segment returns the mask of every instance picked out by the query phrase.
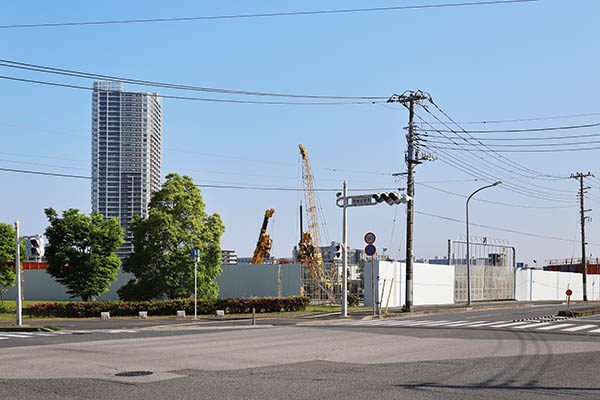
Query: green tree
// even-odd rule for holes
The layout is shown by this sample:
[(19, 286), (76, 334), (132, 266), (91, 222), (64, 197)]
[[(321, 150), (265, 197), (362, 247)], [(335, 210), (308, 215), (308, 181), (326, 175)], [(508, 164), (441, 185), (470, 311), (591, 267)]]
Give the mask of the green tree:
[(198, 293), (200, 299), (216, 299), (219, 289), (214, 279), (221, 273), (220, 262), (220, 240), (225, 228), (218, 214), (208, 215), (199, 189), (194, 184), (190, 177), (170, 173), (161, 189), (153, 194), (149, 206), (149, 217), (145, 219), (135, 215), (131, 225), (134, 249), (133, 253), (124, 260), (123, 270), (134, 274), (135, 278), (119, 289), (118, 293), (120, 298), (129, 300), (172, 299), (193, 296), (194, 286), (194, 264), (190, 258), (190, 250), (199, 249), (201, 253), (198, 269)]
[[(3, 298), (4, 294), (8, 288), (14, 286), (16, 278), (15, 270), (9, 266), (10, 263), (14, 263), (15, 255), (15, 232), (13, 226), (9, 224), (0, 223), (0, 300), (3, 304)], [(22, 243), (21, 247), (23, 256), (24, 254), (24, 247)]]
[(92, 213), (90, 217), (82, 214), (76, 209), (65, 210), (61, 219), (53, 208), (49, 208), (44, 211), (51, 225), (44, 232), (48, 240), (48, 245), (45, 251), (45, 256), (49, 264), (48, 273), (60, 283), (68, 288), (67, 292), (72, 298), (79, 297), (86, 301), (107, 291), (114, 280), (121, 263), (115, 252), (123, 242), (123, 230), (119, 225), (117, 219), (108, 219), (104, 220), (102, 214)]

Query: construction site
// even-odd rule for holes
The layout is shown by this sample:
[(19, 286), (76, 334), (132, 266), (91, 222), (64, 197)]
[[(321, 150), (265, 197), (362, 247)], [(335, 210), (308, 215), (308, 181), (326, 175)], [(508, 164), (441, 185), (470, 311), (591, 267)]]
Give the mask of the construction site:
[[(301, 155), (303, 195), (304, 203), (300, 200), (299, 209), (299, 243), (294, 247), (293, 258), (291, 262), (301, 265), (300, 277), (301, 285), (299, 294), (310, 297), (311, 301), (316, 304), (337, 304), (341, 303), (342, 283), (342, 268), (343, 246), (341, 242), (330, 241), (325, 220), (316, 189), (307, 149), (301, 143), (298, 147)], [(254, 253), (250, 263), (257, 264), (280, 262), (271, 259), (270, 252), (273, 244), (271, 236), (267, 231), (269, 220), (274, 214), (275, 210), (271, 208), (266, 210)], [(360, 290), (358, 279), (355, 278), (353, 287), (355, 291)], [(356, 270), (353, 277), (358, 278)], [(290, 263), (287, 259), (281, 263)], [(354, 270), (359, 266), (354, 264)], [(279, 281), (278, 287), (282, 285)]]

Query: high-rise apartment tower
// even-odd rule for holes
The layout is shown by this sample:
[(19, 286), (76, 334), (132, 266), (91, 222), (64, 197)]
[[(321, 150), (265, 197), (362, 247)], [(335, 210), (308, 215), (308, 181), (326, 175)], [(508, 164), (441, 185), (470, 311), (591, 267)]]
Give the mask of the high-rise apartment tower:
[(95, 82), (92, 97), (92, 211), (102, 214), (106, 218), (117, 218), (125, 231), (125, 242), (118, 252), (120, 258), (132, 253), (133, 247), (131, 241), (130, 222), (136, 213), (146, 218), (151, 193), (161, 188), (162, 141), (162, 99), (155, 93), (123, 91), (122, 82)]

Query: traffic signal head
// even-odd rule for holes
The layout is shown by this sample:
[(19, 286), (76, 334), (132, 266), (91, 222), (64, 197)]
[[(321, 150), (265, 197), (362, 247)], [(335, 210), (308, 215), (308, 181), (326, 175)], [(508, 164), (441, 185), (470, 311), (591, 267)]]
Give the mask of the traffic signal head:
[(395, 192), (390, 192), (388, 193), (383, 193), (373, 194), (372, 197), (375, 201), (377, 203), (385, 202), (390, 205), (405, 203), (407, 202), (408, 198), (406, 195)]
[(341, 245), (342, 244), (333, 242), (331, 246), (331, 252), (334, 260), (337, 260), (341, 259), (342, 255), (342, 250)]
[(28, 258), (41, 258), (44, 254), (44, 250), (45, 244), (42, 235), (37, 235), (33, 237), (26, 240), (26, 250)]

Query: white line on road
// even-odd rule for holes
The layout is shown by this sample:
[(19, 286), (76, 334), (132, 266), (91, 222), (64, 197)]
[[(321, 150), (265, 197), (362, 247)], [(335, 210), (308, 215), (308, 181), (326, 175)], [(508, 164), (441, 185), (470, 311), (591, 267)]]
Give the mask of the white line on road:
[(476, 324), (485, 322), (487, 321), (471, 321), (469, 322), (458, 322), (445, 325), (447, 327), (463, 326), (476, 325)]
[(549, 325), (552, 323), (550, 322), (542, 323), (536, 322), (538, 323), (532, 323), (527, 325), (515, 326), (514, 329), (522, 329), (539, 327)]
[(492, 322), (486, 322), (478, 324), (472, 325), (470, 326), (473, 327), (482, 327), (487, 326), (504, 323), (508, 322), (510, 321), (494, 321)]
[(538, 329), (541, 330), (552, 330), (565, 327), (571, 326), (574, 324), (556, 324), (558, 325), (553, 325), (540, 328)]
[(430, 326), (442, 326), (450, 324), (459, 323), (468, 323), (468, 321), (440, 321), (429, 324), (427, 325)]
[(490, 325), (488, 326), (494, 328), (509, 327), (513, 327), (519, 325), (530, 324), (530, 321), (522, 321), (520, 322), (502, 323), (498, 324)]
[(599, 325), (581, 325), (570, 328), (562, 329), (562, 331), (572, 332), (586, 329), (599, 327), (597, 326)]
[(8, 334), (2, 333), (4, 334), (0, 334), (0, 336), (3, 336), (7, 338), (31, 338), (32, 336), (23, 335), (19, 334)]

